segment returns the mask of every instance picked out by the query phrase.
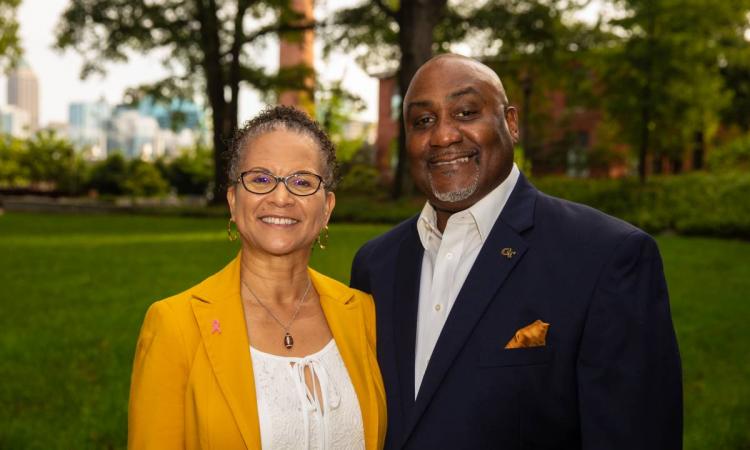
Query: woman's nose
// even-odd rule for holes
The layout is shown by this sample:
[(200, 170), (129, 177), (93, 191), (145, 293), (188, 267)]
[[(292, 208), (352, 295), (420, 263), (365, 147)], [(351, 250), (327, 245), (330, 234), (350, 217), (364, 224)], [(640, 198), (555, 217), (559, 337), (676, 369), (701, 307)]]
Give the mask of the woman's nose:
[(269, 201), (276, 205), (281, 206), (288, 206), (294, 202), (294, 195), (288, 189), (283, 181), (279, 181), (277, 185), (273, 191), (267, 194), (269, 197)]

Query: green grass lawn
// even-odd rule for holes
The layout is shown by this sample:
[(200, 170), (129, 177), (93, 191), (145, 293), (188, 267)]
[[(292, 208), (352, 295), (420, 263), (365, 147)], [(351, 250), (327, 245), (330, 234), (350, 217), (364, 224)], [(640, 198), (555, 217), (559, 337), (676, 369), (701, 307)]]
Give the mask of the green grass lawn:
[[(239, 245), (226, 241), (225, 222), (217, 219), (7, 214), (0, 216), (0, 434), (0, 449), (76, 449), (125, 448), (126, 439), (126, 410), (130, 370), (135, 341), (145, 310), (151, 302), (189, 287), (219, 269), (236, 254)], [(672, 299), (672, 309), (682, 353), (685, 389), (685, 449), (750, 449), (750, 331), (745, 324), (750, 316), (750, 242), (671, 237), (659, 238)], [(352, 256), (360, 244), (388, 228), (384, 226), (332, 225), (329, 249), (315, 251), (312, 266), (346, 282)]]

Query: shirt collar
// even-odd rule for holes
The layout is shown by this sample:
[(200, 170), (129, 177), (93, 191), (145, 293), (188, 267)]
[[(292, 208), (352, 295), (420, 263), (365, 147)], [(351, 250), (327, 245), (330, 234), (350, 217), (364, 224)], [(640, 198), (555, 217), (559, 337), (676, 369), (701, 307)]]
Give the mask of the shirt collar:
[[(520, 171), (514, 162), (510, 173), (504, 181), (489, 193), (465, 211), (473, 220), (476, 225), (481, 241), (485, 241), (502, 211), (520, 175)], [(430, 249), (430, 236), (432, 235), (442, 240), (442, 234), (437, 227), (436, 211), (429, 202), (426, 202), (419, 216), (417, 225), (419, 237), (424, 248)]]

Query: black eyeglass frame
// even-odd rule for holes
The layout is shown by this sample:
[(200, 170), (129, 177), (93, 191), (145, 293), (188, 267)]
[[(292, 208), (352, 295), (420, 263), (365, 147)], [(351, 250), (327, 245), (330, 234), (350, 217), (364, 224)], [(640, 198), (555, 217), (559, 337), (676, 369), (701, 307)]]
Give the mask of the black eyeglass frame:
[[(290, 194), (301, 197), (310, 196), (316, 194), (320, 189), (322, 185), (325, 189), (326, 185), (322, 176), (312, 172), (302, 171), (293, 173), (286, 176), (278, 176), (272, 173), (262, 170), (253, 169), (240, 173), (237, 181), (247, 192), (258, 195), (264, 195), (273, 192), (281, 182)], [(311, 175), (318, 179), (318, 184), (312, 192), (308, 194), (299, 194), (292, 191), (287, 183), (288, 179), (300, 175)], [(265, 192), (256, 192), (248, 188), (244, 181), (244, 176), (250, 173), (257, 173), (266, 175), (275, 180), (273, 187), (269, 190)]]

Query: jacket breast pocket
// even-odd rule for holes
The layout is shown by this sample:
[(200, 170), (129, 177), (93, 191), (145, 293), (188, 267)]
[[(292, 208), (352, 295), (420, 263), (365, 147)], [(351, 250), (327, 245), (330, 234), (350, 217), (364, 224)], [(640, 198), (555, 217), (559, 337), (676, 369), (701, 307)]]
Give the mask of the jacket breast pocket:
[(550, 363), (554, 354), (552, 346), (541, 346), (539, 347), (508, 349), (501, 348), (493, 349), (486, 349), (481, 352), (479, 362), (480, 367), (514, 367), (523, 366), (546, 365)]

